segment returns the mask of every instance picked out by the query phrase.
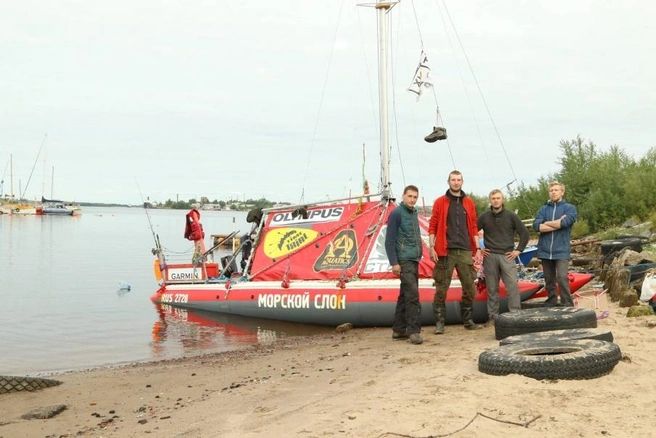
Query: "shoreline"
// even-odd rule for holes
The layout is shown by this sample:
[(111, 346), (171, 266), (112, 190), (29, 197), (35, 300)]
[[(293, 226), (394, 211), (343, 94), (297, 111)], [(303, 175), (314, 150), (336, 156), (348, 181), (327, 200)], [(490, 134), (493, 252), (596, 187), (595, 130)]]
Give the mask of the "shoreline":
[[(525, 436), (653, 436), (653, 406), (656, 399), (656, 383), (649, 377), (656, 346), (653, 340), (654, 317), (625, 318), (626, 309), (609, 302), (609, 317), (598, 321), (600, 329), (612, 331), (624, 357), (609, 375), (590, 380), (539, 381), (518, 375), (492, 376), (477, 371), (477, 359), (481, 351), (498, 346), (493, 327), (468, 332), (460, 325), (449, 325), (445, 335), (433, 336), (431, 327), (423, 327), (424, 344), (416, 346), (404, 341), (392, 341), (390, 328), (367, 328), (281, 339), (272, 343), (232, 351), (67, 372), (48, 375), (64, 384), (34, 392), (0, 394), (0, 437), (27, 436), (67, 437), (71, 436), (134, 437), (147, 435), (172, 437), (329, 436), (366, 437), (486, 436), (506, 438), (510, 433)], [(66, 410), (48, 420), (25, 420), (20, 417), (30, 410), (65, 403)]]

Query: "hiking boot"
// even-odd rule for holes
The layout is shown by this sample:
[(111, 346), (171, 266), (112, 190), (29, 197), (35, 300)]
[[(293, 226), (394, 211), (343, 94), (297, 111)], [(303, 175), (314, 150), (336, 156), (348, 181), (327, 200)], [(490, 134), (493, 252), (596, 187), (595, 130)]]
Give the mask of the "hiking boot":
[(549, 297), (543, 302), (543, 306), (546, 307), (555, 307), (559, 306), (559, 302), (557, 297)]
[(433, 132), (424, 138), (425, 141), (431, 143), (435, 142), (439, 140), (444, 140), (447, 138), (446, 129), (442, 127), (434, 127)]
[(436, 326), (434, 334), (444, 334), (445, 330), (446, 309), (445, 305), (434, 305), (434, 313), (436, 321)]
[(473, 330), (482, 329), (484, 326), (474, 323), (472, 316), (473, 316), (473, 309), (470, 305), (469, 307), (463, 306), (461, 309), (464, 328), (468, 330)]
[(409, 335), (409, 342), (415, 345), (418, 345), (423, 343), (423, 340), (420, 334), (418, 333), (413, 333)]
[(392, 338), (394, 340), (405, 340), (409, 339), (409, 335), (407, 333), (403, 332), (401, 332), (393, 331)]

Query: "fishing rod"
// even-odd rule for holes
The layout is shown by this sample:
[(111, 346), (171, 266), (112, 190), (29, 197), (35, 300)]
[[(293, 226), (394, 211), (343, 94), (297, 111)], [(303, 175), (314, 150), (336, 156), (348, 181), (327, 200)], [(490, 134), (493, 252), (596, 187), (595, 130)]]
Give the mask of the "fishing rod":
[(152, 233), (156, 248), (152, 250), (153, 255), (157, 255), (163, 263), (163, 256), (159, 236), (155, 233), (153, 224), (149, 213), (144, 199), (138, 181), (135, 176), (135, 182), (137, 186), (147, 218), (151, 232)]

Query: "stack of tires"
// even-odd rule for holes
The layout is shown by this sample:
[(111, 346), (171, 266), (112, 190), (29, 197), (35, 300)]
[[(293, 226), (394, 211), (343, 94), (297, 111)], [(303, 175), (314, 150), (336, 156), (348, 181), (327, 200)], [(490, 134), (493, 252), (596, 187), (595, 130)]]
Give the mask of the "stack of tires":
[(492, 375), (518, 374), (540, 380), (577, 379), (591, 379), (610, 373), (622, 357), (619, 346), (613, 342), (612, 332), (595, 330), (597, 326), (596, 314), (593, 310), (568, 307), (546, 307), (501, 314), (495, 321), (495, 338), (500, 341), (500, 346), (481, 353), (479, 357), (479, 371)]

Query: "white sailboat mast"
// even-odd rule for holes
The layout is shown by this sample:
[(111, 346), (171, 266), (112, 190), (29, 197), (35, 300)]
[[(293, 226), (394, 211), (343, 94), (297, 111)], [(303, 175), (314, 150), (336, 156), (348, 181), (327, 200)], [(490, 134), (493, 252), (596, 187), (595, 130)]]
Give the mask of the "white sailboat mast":
[(376, 5), (378, 20), (378, 49), (379, 53), (378, 60), (379, 89), (380, 138), (382, 174), (382, 194), (384, 198), (389, 198), (391, 194), (390, 181), (389, 158), (389, 137), (388, 106), (387, 79), (388, 57), (388, 20), (387, 13), (395, 3), (387, 1), (383, 1), (379, 0)]
[(10, 195), (13, 201), (14, 197), (14, 193), (13, 178), (13, 161), (12, 154), (10, 154)]

